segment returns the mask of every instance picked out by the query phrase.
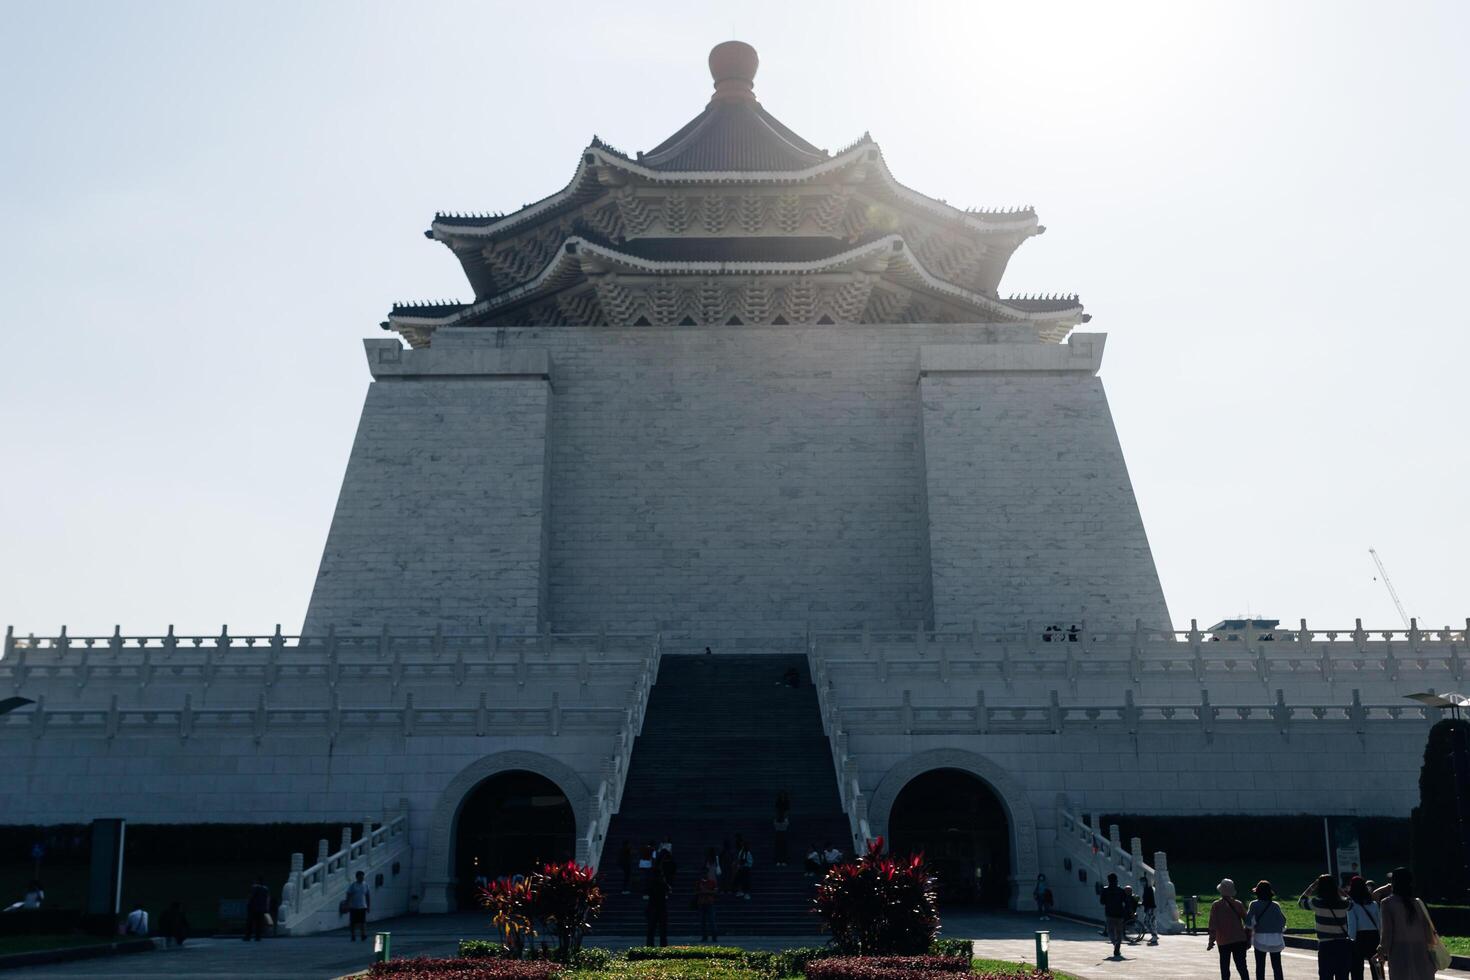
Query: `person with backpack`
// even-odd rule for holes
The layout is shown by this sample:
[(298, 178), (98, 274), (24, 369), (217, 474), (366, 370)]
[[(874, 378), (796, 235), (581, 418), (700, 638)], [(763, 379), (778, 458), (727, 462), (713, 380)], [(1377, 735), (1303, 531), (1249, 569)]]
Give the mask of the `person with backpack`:
[(1317, 948), (1319, 980), (1350, 980), (1352, 951), (1347, 929), (1348, 907), (1339, 892), (1336, 878), (1329, 873), (1320, 876), (1303, 891), (1298, 900), (1299, 907), (1314, 912)]
[(1370, 975), (1377, 979), (1380, 973), (1373, 961), (1379, 947), (1381, 912), (1362, 876), (1354, 875), (1348, 884), (1348, 915), (1347, 924), (1349, 939), (1352, 945), (1352, 956), (1350, 967), (1352, 980), (1363, 980), (1365, 963), (1370, 964)]
[(717, 875), (712, 867), (707, 869), (705, 876), (696, 885), (694, 900), (695, 907), (700, 912), (702, 942), (718, 943), (718, 931), (715, 908), (717, 899), (718, 887)]
[(646, 926), (646, 945), (652, 947), (655, 943), (655, 934), (659, 939), (659, 945), (667, 947), (668, 943), (668, 902), (671, 890), (670, 880), (656, 861), (646, 880), (645, 887), (647, 901), (645, 906)]
[(747, 843), (737, 836), (736, 869), (735, 875), (736, 881), (735, 886), (737, 896), (749, 901), (752, 897), (751, 886), (752, 872), (754, 861), (751, 849)]
[(1264, 980), (1266, 957), (1270, 957), (1274, 980), (1283, 980), (1281, 953), (1285, 947), (1284, 935), (1287, 924), (1285, 914), (1278, 903), (1274, 901), (1274, 891), (1269, 881), (1260, 880), (1253, 891), (1255, 898), (1248, 909), (1245, 925), (1251, 932), (1251, 941), (1254, 951), (1256, 979)]
[(1230, 980), (1230, 967), (1232, 960), (1242, 980), (1250, 980), (1245, 953), (1250, 939), (1246, 923), (1247, 908), (1236, 898), (1236, 886), (1232, 879), (1225, 878), (1216, 886), (1221, 898), (1212, 904), (1207, 924), (1208, 936), (1207, 950), (1218, 947), (1221, 980)]
[(1099, 898), (1104, 910), (1106, 922), (1106, 934), (1113, 947), (1112, 960), (1122, 960), (1121, 947), (1124, 928), (1128, 915), (1129, 898), (1126, 892), (1118, 886), (1118, 876), (1114, 873), (1110, 873), (1107, 878), (1108, 884), (1100, 893)]
[(1047, 884), (1045, 874), (1038, 874), (1033, 891), (1033, 897), (1035, 901), (1039, 917), (1043, 921), (1048, 919), (1048, 905), (1047, 900), (1050, 890)]

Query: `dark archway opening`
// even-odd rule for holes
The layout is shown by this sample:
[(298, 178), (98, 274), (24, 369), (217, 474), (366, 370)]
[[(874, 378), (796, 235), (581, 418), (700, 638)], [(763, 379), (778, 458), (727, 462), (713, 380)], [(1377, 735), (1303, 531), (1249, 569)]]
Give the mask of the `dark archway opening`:
[(565, 794), (552, 780), (526, 770), (499, 773), (481, 782), (466, 797), (460, 809), (455, 832), (455, 864), (460, 908), (477, 908), (476, 879), (482, 876), (487, 879), (528, 873), (539, 863), (569, 860), (575, 855), (575, 814)]
[(968, 772), (952, 769), (937, 769), (918, 775), (903, 787), (895, 801), (889, 819), (890, 851), (901, 854), (922, 851), (934, 875), (941, 904), (1006, 907), (1010, 896), (1011, 856), (1009, 822), (1001, 801), (985, 782)]

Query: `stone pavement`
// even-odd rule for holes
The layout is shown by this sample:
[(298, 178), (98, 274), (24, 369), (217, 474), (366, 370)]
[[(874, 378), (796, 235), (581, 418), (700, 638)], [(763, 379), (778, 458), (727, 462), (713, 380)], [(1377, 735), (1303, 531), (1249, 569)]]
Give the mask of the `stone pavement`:
[[(193, 939), (185, 948), (5, 971), (5, 980), (79, 980), (104, 977), (120, 980), (175, 980), (182, 977), (253, 980), (330, 980), (366, 968), (371, 958), (371, 943), (350, 943), (343, 932), (313, 937), (276, 939), (247, 944), (237, 939)], [(1205, 936), (1163, 936), (1158, 947), (1125, 947), (1122, 962), (1107, 960), (1111, 950), (1094, 927), (1054, 917), (1044, 924), (1051, 931), (1050, 966), (1089, 980), (1217, 980), (1217, 954), (1205, 951)], [(975, 939), (977, 956), (1031, 962), (1034, 957), (1034, 931), (1041, 923), (1026, 915), (986, 913), (951, 913), (945, 916), (945, 936)], [(458, 938), (489, 935), (483, 916), (464, 914), (444, 916), (413, 916), (373, 924), (375, 929), (391, 932), (394, 957), (453, 954)], [(1316, 975), (1315, 955), (1309, 951), (1288, 949), (1283, 957), (1286, 980), (1308, 980)], [(821, 937), (784, 937), (732, 939), (731, 944), (753, 949), (774, 949), (821, 944)], [(642, 943), (639, 937), (602, 937), (592, 942), (617, 950)], [(1444, 970), (1437, 976), (1451, 980), (1470, 980), (1470, 973)], [(698, 938), (670, 936), (672, 943), (695, 943)]]

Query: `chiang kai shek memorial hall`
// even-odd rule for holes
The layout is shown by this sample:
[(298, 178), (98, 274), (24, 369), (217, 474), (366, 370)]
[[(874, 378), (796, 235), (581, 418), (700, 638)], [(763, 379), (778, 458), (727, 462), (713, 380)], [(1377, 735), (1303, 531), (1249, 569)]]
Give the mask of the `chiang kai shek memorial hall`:
[[(623, 840), (671, 839), (686, 861), (740, 832), (753, 844), (762, 878), (757, 899), (720, 913), (727, 934), (811, 932), (799, 855), (814, 841), (856, 850), (881, 834), (895, 850), (924, 849), (954, 899), (1025, 908), (1037, 873), (1046, 872), (1060, 908), (1094, 912), (1099, 877), (1150, 878), (1172, 911), (1167, 860), (1086, 815), (1320, 814), (1407, 817), (1426, 733), (1440, 713), (1404, 695), (1461, 685), (1469, 657), (1464, 629), (1366, 629), (1360, 624), (1173, 628), (1099, 375), (1105, 344), (1075, 295), (1007, 296), (999, 288), (1012, 253), (1044, 229), (1032, 208), (960, 209), (900, 184), (870, 136), (830, 153), (785, 127), (755, 97), (756, 51), (731, 41), (710, 52), (715, 91), (704, 109), (655, 148), (630, 155), (594, 138), (560, 191), (510, 214), (436, 214), (427, 233), (463, 265), (471, 301), (396, 305), (364, 351), (371, 380), (301, 634), (72, 636), (6, 633), (0, 692), (34, 701), (0, 718), (6, 824), (79, 824), (105, 815), (143, 824), (249, 822), (348, 825), (315, 853), (258, 855), (283, 903), (280, 927), (297, 934), (337, 927), (344, 884), (361, 869), (378, 885), (373, 917), (466, 907), (473, 877), (564, 855), (612, 869)], [(771, 866), (773, 799), (790, 793), (792, 866)], [(641, 908), (613, 887), (599, 930), (642, 932)], [(695, 913), (675, 903), (673, 931), (691, 931)]]

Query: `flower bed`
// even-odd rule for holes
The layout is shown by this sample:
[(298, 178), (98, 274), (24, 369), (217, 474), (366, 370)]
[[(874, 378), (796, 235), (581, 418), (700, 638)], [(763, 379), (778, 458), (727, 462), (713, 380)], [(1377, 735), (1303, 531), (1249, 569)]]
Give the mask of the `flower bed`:
[(834, 957), (810, 961), (805, 968), (807, 980), (954, 980), (955, 974), (969, 974), (970, 961), (948, 956), (924, 955), (926, 956)]
[(493, 958), (435, 958), (419, 957), (373, 964), (369, 972), (370, 977), (389, 977), (416, 980), (420, 978), (433, 978), (437, 980), (551, 980), (562, 968), (557, 964), (547, 961), (523, 961)]

